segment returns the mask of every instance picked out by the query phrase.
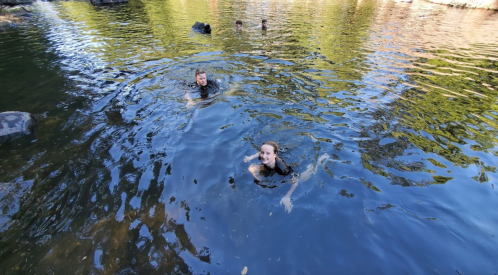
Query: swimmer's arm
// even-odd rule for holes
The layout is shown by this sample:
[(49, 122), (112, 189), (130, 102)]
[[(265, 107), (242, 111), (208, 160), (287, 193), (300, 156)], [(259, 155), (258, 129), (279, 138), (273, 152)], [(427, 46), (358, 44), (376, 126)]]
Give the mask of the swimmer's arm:
[(283, 196), (279, 204), (283, 204), (285, 208), (285, 212), (286, 210), (289, 214), (291, 211), (293, 206), (290, 198), (292, 194), (298, 185), (299, 179), (297, 176), (298, 175), (293, 175), (292, 182), (292, 184), (289, 190), (284, 197)]
[(290, 201), (290, 198), (292, 194), (296, 188), (298, 184), (298, 182), (294, 182), (296, 183), (292, 183), (291, 187), (284, 197), (283, 196), (283, 200), (284, 198), (288, 198)]
[(286, 196), (290, 197), (296, 188), (299, 182), (299, 177), (298, 179), (297, 175), (293, 175), (291, 188), (289, 190), (285, 196)]
[(191, 97), (190, 98), (189, 92), (186, 92), (184, 96), (185, 99), (187, 99), (187, 106), (190, 106), (194, 104), (194, 102)]
[(192, 101), (191, 96), (190, 98), (189, 92), (186, 92), (184, 96), (184, 99), (185, 97), (188, 101)]
[(248, 162), (259, 156), (259, 152), (258, 152), (253, 155), (249, 156), (245, 156), (244, 158), (244, 162)]
[(260, 165), (255, 164), (251, 164), (253, 165), (250, 165), (249, 170), (256, 180), (260, 181), (262, 179), (259, 176), (260, 169)]

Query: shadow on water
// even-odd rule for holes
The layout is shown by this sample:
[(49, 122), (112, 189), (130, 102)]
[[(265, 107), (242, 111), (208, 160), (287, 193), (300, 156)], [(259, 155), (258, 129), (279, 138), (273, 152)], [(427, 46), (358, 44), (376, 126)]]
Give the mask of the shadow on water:
[[(8, 274), (28, 273), (115, 274), (235, 274), (247, 266), (251, 274), (400, 274), (491, 273), (498, 268), (492, 260), (496, 252), (496, 163), (496, 39), (486, 35), (497, 21), (495, 13), (463, 11), (430, 4), (364, 1), (298, 2), (133, 1), (121, 6), (95, 7), (83, 2), (35, 3), (35, 17), (27, 24), (2, 31), (0, 60), (3, 85), (1, 111), (18, 110), (33, 112), (39, 121), (34, 134), (0, 144), (1, 268)], [(292, 194), (294, 209), (288, 214), (278, 202), (290, 188), (287, 183), (271, 189), (255, 185), (243, 157), (255, 153), (266, 139), (278, 141), (281, 155), (300, 174), (326, 152), (331, 158)], [(188, 109), (184, 96), (198, 66), (205, 68), (210, 79), (220, 79), (222, 94)], [(211, 23), (212, 35), (202, 35), (189, 30), (195, 21)], [(483, 29), (469, 31), (459, 20), (480, 25)], [(269, 30), (259, 28), (260, 16), (269, 20)], [(233, 29), (236, 18), (245, 22), (242, 32)]]

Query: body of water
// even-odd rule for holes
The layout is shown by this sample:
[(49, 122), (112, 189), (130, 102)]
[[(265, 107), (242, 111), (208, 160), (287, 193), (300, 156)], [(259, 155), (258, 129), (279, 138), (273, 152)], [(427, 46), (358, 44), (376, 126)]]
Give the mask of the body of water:
[[(0, 111), (28, 111), (38, 119), (33, 134), (0, 144), (0, 268), (3, 274), (239, 274), (246, 266), (248, 274), (498, 274), (498, 189), (497, 183), (498, 81), (498, 12), (458, 9), (417, 0), (410, 4), (391, 1), (269, 1), (132, 0), (124, 5), (96, 7), (87, 2), (37, 2), (28, 8), (34, 13), (27, 21), (0, 29)], [(279, 202), (291, 186), (278, 176), (266, 180), (280, 185), (271, 189), (255, 184), (243, 157), (254, 154), (267, 139), (279, 143), (280, 156), (300, 174), (310, 166), (317, 169), (308, 180), (301, 182), (291, 196), (293, 207), (289, 214)], [(196, 99), (195, 106), (187, 107), (184, 96), (200, 67), (220, 83), (221, 94), (209, 100)], [(212, 24), (212, 34), (199, 34), (190, 29), (196, 21)], [(316, 162), (323, 153), (331, 157), (321, 165)], [(236, 19), (243, 20), (243, 30), (235, 31)], [(268, 19), (268, 30), (261, 30), (261, 19)]]

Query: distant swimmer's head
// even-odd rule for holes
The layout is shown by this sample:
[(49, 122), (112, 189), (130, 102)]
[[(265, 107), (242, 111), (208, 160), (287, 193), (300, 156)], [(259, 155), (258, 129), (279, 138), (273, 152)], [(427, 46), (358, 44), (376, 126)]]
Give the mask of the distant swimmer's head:
[(208, 22), (207, 24), (205, 24), (204, 28), (204, 32), (208, 34), (211, 34), (211, 28)]
[(207, 77), (205, 71), (201, 68), (200, 68), (196, 70), (195, 75), (197, 84), (201, 86), (206, 86), (207, 84)]
[(262, 29), (265, 30), (267, 29), (267, 19), (263, 19), (262, 22)]
[(263, 164), (268, 165), (266, 166), (274, 167), (276, 159), (278, 152), (278, 145), (273, 141), (266, 141), (261, 147), (259, 157)]
[(236, 20), (236, 29), (240, 30), (242, 27), (242, 21), (240, 20)]

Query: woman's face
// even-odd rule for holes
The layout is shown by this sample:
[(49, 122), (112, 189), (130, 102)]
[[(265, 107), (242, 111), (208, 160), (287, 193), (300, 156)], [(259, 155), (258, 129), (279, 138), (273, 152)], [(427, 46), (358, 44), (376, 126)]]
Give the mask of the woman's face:
[(261, 160), (263, 164), (271, 166), (274, 165), (276, 157), (275, 149), (273, 146), (266, 144), (265, 144), (261, 146), (260, 155), (260, 160)]

